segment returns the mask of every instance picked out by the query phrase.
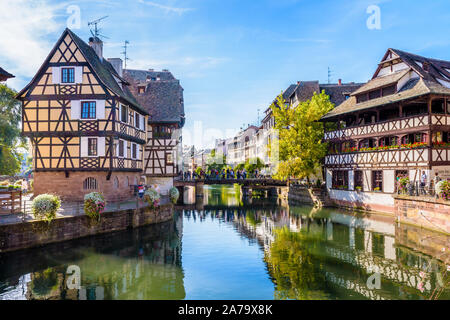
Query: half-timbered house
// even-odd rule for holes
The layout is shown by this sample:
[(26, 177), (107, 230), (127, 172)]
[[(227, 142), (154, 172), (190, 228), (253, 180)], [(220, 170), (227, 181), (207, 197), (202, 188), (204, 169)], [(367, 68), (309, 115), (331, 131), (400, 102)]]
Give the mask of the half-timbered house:
[(326, 127), (330, 128), (325, 134), (325, 139), (330, 145), (330, 150), (324, 161), (327, 187), (330, 195), (334, 201), (343, 205), (361, 205), (373, 210), (392, 211), (394, 207), (393, 194), (397, 192), (397, 179), (404, 177), (415, 183), (422, 178), (426, 188), (430, 188), (432, 179), (436, 171), (443, 178), (450, 178), (450, 62), (428, 58), (394, 49), (388, 49), (378, 66), (371, 80), (351, 94), (349, 98), (323, 117), (322, 121), (332, 123)]
[(181, 169), (182, 155), (182, 128), (185, 122), (184, 104), (183, 97), (183, 89), (179, 82), (169, 70), (156, 71), (152, 69), (148, 70), (134, 70), (128, 69), (124, 71), (124, 77), (130, 84), (130, 89), (140, 104), (150, 114), (147, 130), (147, 143), (145, 147), (144, 164), (144, 174), (147, 179), (147, 184), (158, 184), (162, 194), (165, 194), (173, 184), (173, 178), (178, 175)]
[(16, 97), (22, 101), (22, 134), (30, 139), (33, 147), (34, 194), (53, 193), (72, 200), (81, 200), (85, 194), (94, 191), (102, 191), (108, 200), (116, 200), (126, 198), (132, 195), (130, 186), (138, 184), (142, 172), (143, 162), (143, 146), (146, 141), (146, 127), (148, 114), (135, 99), (129, 90), (127, 81), (122, 77), (121, 59), (104, 59), (102, 41), (97, 38), (90, 38), (88, 44), (67, 28), (63, 33), (30, 83)]

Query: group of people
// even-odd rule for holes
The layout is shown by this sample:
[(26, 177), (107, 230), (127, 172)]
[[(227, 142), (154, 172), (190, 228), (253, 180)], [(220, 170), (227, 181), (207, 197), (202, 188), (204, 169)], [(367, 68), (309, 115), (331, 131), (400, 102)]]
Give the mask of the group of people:
[(261, 174), (259, 170), (255, 169), (251, 174), (248, 174), (245, 168), (243, 169), (234, 170), (233, 168), (224, 168), (220, 171), (216, 169), (212, 169), (206, 174), (202, 168), (199, 172), (194, 171), (192, 172), (188, 171), (179, 174), (182, 176), (183, 180), (208, 179), (217, 179), (215, 180), (224, 179), (239, 179), (256, 178), (260, 178)]
[[(440, 177), (438, 172), (435, 172), (435, 174), (432, 180), (430, 182), (426, 171), (422, 171), (420, 175), (418, 192), (422, 195), (426, 195), (427, 193), (431, 194), (431, 189), (432, 191), (441, 180), (442, 182), (442, 178)], [(399, 187), (400, 183), (401, 178), (407, 178), (407, 176), (402, 175), (398, 174), (400, 175), (397, 175), (397, 184)], [(435, 192), (436, 196), (438, 196), (437, 192)]]

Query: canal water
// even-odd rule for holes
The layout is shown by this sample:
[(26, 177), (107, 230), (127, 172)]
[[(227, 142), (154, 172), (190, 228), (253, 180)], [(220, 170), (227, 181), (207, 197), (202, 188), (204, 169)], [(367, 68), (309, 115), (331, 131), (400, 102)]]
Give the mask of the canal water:
[(0, 255), (0, 299), (248, 299), (450, 299), (449, 282), (449, 236), (422, 230), (412, 226), (397, 225), (391, 217), (380, 215), (365, 215), (333, 209), (317, 209), (307, 206), (285, 204), (276, 199), (258, 198), (242, 199), (238, 188), (222, 186), (205, 187), (204, 200), (196, 202), (191, 193), (185, 195), (188, 204), (177, 207), (173, 221), (122, 232), (98, 236)]

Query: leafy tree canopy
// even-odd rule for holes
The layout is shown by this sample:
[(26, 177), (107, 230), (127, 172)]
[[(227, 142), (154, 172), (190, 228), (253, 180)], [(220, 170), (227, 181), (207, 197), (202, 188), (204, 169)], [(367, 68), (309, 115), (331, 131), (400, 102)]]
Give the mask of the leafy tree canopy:
[(327, 144), (322, 142), (324, 132), (323, 123), (319, 122), (322, 116), (332, 110), (334, 106), (330, 101), (328, 95), (323, 91), (319, 94), (315, 93), (311, 99), (301, 103), (295, 107), (291, 106), (286, 102), (281, 93), (271, 107), (275, 120), (275, 128), (278, 132), (278, 139), (271, 144), (276, 144), (279, 152), (279, 162), (275, 178), (282, 179), (286, 179), (290, 177), (301, 178), (307, 178), (316, 173), (320, 165), (320, 161), (326, 154), (327, 148)]
[(3, 84), (0, 84), (0, 175), (13, 175), (20, 170), (20, 161), (22, 160), (22, 156), (16, 149), (20, 147), (24, 147), (25, 143), (25, 139), (20, 136), (21, 110), (20, 103), (16, 100), (14, 98), (17, 93), (13, 90)]

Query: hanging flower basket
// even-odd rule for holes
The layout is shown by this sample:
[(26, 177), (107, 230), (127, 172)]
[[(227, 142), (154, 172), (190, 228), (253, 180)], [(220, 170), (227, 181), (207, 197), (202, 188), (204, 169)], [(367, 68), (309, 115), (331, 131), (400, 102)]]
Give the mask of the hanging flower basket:
[(180, 194), (177, 188), (176, 187), (172, 187), (169, 191), (169, 195), (170, 201), (174, 204), (176, 204), (179, 198)]
[(149, 204), (150, 208), (155, 208), (159, 207), (160, 203), (160, 196), (158, 192), (156, 190), (152, 189), (147, 189), (144, 194), (144, 195), (143, 199)]
[(100, 193), (96, 192), (91, 192), (93, 193), (86, 194), (84, 198), (84, 211), (86, 215), (93, 219), (99, 220), (101, 216), (105, 209), (106, 203), (104, 196)]

